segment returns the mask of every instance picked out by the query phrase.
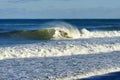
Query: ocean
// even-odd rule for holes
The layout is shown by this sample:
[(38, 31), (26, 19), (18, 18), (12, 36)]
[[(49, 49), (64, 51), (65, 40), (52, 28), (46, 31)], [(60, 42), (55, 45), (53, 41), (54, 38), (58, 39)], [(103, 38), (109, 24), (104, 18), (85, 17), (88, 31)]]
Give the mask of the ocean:
[[(56, 20), (52, 19), (43, 19), (45, 20), (39, 19), (12, 19), (14, 20), (8, 19), (4, 19), (6, 20), (0, 20), (0, 37), (3, 38), (12, 38), (17, 39), (17, 38), (21, 39), (32, 40), (45, 40), (58, 39), (66, 39), (83, 38), (97, 37), (107, 37), (111, 36), (112, 37), (116, 36), (120, 34), (119, 32), (120, 28), (120, 20), (118, 19), (62, 19), (64, 20), (60, 19)], [(88, 35), (90, 31), (94, 33), (92, 35)], [(116, 33), (114, 32), (115, 30), (116, 32)]]
[[(18, 80), (16, 79), (23, 80), (48, 80), (46, 79), (53, 80), (75, 80), (79, 79), (88, 80), (103, 80), (107, 78), (103, 75), (106, 74), (111, 77), (108, 73), (116, 72), (120, 72), (120, 19), (0, 19), (0, 80)], [(119, 78), (118, 76), (113, 75), (113, 78), (109, 79), (110, 80), (116, 80), (116, 78), (120, 79)], [(99, 76), (97, 75), (102, 75), (105, 77)], [(117, 75), (120, 73), (116, 74)], [(94, 76), (96, 77), (91, 77)]]

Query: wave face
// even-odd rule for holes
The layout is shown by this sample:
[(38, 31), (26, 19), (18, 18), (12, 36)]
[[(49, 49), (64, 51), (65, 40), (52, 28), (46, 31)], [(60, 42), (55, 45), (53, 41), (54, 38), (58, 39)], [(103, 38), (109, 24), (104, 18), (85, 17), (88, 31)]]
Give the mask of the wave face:
[(80, 38), (80, 34), (79, 30), (75, 27), (67, 23), (63, 22), (52, 22), (50, 23), (46, 23), (44, 26), (47, 28), (43, 28), (36, 30), (25, 30), (15, 31), (4, 33), (2, 33), (2, 37), (3, 36), (18, 37), (30, 39), (46, 40), (51, 40), (51, 39), (55, 40), (68, 39), (73, 39)]

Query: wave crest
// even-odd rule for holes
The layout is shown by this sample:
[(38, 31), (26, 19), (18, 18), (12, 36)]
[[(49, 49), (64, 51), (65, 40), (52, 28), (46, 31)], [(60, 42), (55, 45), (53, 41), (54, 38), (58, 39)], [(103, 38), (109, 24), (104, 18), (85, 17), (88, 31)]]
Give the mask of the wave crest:
[(56, 24), (56, 22), (54, 26), (53, 24), (53, 28), (55, 29), (55, 34), (53, 35), (53, 39), (75, 39), (80, 38), (80, 33), (78, 29), (74, 26), (64, 22), (60, 22)]

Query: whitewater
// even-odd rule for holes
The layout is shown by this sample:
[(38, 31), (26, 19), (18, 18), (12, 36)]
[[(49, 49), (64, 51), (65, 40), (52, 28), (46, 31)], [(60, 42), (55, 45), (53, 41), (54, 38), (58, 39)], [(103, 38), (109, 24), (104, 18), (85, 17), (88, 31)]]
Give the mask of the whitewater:
[[(50, 24), (50, 26), (45, 28), (42, 28), (36, 31), (37, 30), (31, 30), (29, 31), (25, 30), (24, 32), (20, 30), (21, 31), (4, 32), (0, 32), (2, 33), (1, 37), (0, 38), (0, 79), (3, 80), (9, 79), (10, 80), (49, 80), (70, 80), (79, 79), (92, 76), (104, 74), (111, 72), (113, 72), (120, 71), (120, 31), (118, 30), (103, 31), (99, 30), (97, 31), (95, 30), (91, 31), (86, 28), (83, 28), (79, 30), (78, 28), (68, 23), (62, 22), (51, 22), (46, 25)], [(45, 35), (39, 35), (40, 33), (44, 33), (45, 31)], [(45, 38), (42, 36), (49, 36), (49, 39), (45, 37)], [(2, 37), (3, 33), (6, 37)], [(32, 35), (36, 33), (36, 36)], [(17, 38), (15, 39), (11, 39), (15, 37)], [(10, 35), (7, 34), (9, 33)], [(53, 34), (51, 35), (48, 34)], [(37, 37), (42, 37), (40, 38)]]

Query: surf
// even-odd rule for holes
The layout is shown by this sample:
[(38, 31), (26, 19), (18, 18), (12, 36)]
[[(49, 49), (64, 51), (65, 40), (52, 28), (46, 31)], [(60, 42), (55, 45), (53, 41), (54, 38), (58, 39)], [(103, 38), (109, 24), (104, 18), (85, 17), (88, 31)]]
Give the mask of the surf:
[(80, 37), (80, 33), (78, 29), (75, 27), (67, 23), (63, 22), (52, 22), (44, 24), (44, 27), (40, 29), (36, 30), (26, 30), (14, 31), (1, 34), (5, 36), (24, 38), (29, 39), (44, 40), (55, 40), (70, 39), (75, 39)]
[[(0, 32), (0, 37), (5, 37), (16, 38), (26, 40), (24, 39), (31, 40), (67, 40), (65, 39), (70, 40), (76, 39), (89, 38), (99, 38), (112, 37), (116, 37), (120, 36), (120, 32), (119, 30), (94, 30), (92, 31), (86, 28), (79, 29), (78, 30), (79, 26), (75, 26), (71, 24), (65, 22), (59, 21), (55, 21), (53, 22), (49, 22), (42, 24), (43, 25), (39, 27), (38, 25), (38, 29), (32, 30), (11, 30), (13, 31), (9, 30), (11, 31), (6, 30), (8, 31), (2, 30)], [(112, 27), (107, 27), (107, 29), (110, 29), (108, 28), (112, 29), (110, 28)]]

